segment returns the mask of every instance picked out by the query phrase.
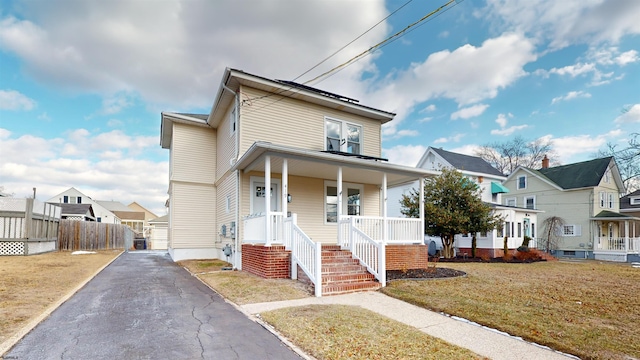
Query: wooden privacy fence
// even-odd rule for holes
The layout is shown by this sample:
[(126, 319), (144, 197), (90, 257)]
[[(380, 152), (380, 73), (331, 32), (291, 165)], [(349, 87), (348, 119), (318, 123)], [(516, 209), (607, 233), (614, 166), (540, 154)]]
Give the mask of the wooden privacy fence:
[(134, 233), (127, 225), (69, 220), (61, 220), (59, 225), (58, 244), (58, 250), (62, 251), (117, 249), (127, 249), (131, 247), (133, 243)]

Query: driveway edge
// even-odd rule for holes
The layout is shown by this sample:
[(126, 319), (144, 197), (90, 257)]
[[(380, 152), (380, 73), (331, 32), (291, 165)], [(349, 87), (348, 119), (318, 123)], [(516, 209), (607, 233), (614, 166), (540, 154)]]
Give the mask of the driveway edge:
[(18, 342), (34, 328), (60, 306), (72, 297), (77, 292), (109, 265), (121, 256), (126, 251), (123, 251), (106, 264), (100, 268), (93, 274), (67, 293), (67, 294), (49, 306), (38, 316), (30, 321), (16, 333), (10, 337), (0, 345), (0, 359)]
[(207, 283), (201, 279), (198, 275), (191, 272), (185, 267), (183, 269), (196, 278), (215, 293), (221, 297), (224, 301), (232, 306), (243, 314), (249, 319), (257, 323), (276, 337), (283, 343), (292, 350), (299, 356), (303, 359), (308, 360), (317, 360), (317, 359), (307, 354), (301, 349), (281, 334), (275, 330), (272, 326), (267, 323), (260, 318), (248, 312), (240, 306), (233, 302), (228, 299)]

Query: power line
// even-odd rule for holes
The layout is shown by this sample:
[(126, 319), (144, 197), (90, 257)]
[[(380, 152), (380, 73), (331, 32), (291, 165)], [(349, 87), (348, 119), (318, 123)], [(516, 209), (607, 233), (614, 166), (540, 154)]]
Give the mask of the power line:
[(448, 6), (452, 3), (458, 4), (460, 2), (457, 0), (450, 0), (439, 7), (403, 29), (379, 43), (375, 45), (355, 56), (349, 60), (335, 67), (324, 73), (319, 75), (312, 79), (303, 83), (306, 84), (313, 82), (351, 64), (356, 61), (375, 50), (384, 46), (385, 45), (402, 36), (410, 29), (426, 20), (430, 17), (439, 12)]

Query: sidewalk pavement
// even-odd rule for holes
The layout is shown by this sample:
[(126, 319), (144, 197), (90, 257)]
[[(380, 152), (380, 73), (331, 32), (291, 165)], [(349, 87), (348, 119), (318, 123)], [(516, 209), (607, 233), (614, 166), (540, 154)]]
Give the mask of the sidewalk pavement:
[(416, 328), (425, 333), (470, 350), (478, 354), (496, 360), (533, 359), (565, 360), (576, 357), (557, 352), (546, 347), (527, 342), (519, 338), (463, 320), (433, 312), (377, 292), (361, 292), (342, 295), (329, 296), (318, 298), (306, 298), (295, 300), (251, 304), (239, 306), (244, 312), (254, 315), (264, 312), (281, 308), (318, 304), (337, 304), (359, 306)]

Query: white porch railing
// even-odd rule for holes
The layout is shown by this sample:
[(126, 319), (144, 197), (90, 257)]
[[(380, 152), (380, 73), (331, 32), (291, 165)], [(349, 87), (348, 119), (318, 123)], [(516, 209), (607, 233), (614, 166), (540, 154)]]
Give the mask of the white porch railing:
[[(385, 244), (381, 241), (377, 241), (360, 229), (358, 221), (361, 217), (343, 217), (339, 223), (342, 235), (341, 247), (350, 250), (353, 256), (359, 260), (361, 264), (365, 266), (369, 272), (373, 274), (380, 283), (382, 287), (386, 286), (386, 263)], [(371, 227), (368, 230), (376, 230)]]
[(291, 279), (297, 279), (297, 268), (299, 265), (314, 285), (315, 289), (315, 297), (322, 297), (321, 262), (321, 243), (313, 242), (297, 225), (296, 213), (284, 220), (285, 246), (291, 250)]
[(269, 212), (270, 230), (270, 236), (265, 236), (267, 216), (263, 213), (255, 214), (244, 217), (244, 242), (260, 243), (264, 243), (269, 246), (273, 243), (281, 243), (284, 236), (283, 232), (284, 230), (283, 225), (284, 215), (280, 212)]
[(596, 251), (597, 250), (618, 251), (623, 252), (640, 252), (640, 238), (633, 238), (617, 237), (613, 238), (609, 237), (601, 237), (597, 239)]
[[(408, 218), (386, 218), (386, 238), (384, 235), (385, 218), (381, 217), (349, 216), (343, 216), (340, 223), (343, 224), (347, 223), (361, 231), (375, 241), (380, 241), (388, 243), (423, 243), (424, 236), (422, 226), (420, 219)], [(342, 232), (344, 238), (348, 232)], [(343, 225), (340, 229), (346, 229)]]

